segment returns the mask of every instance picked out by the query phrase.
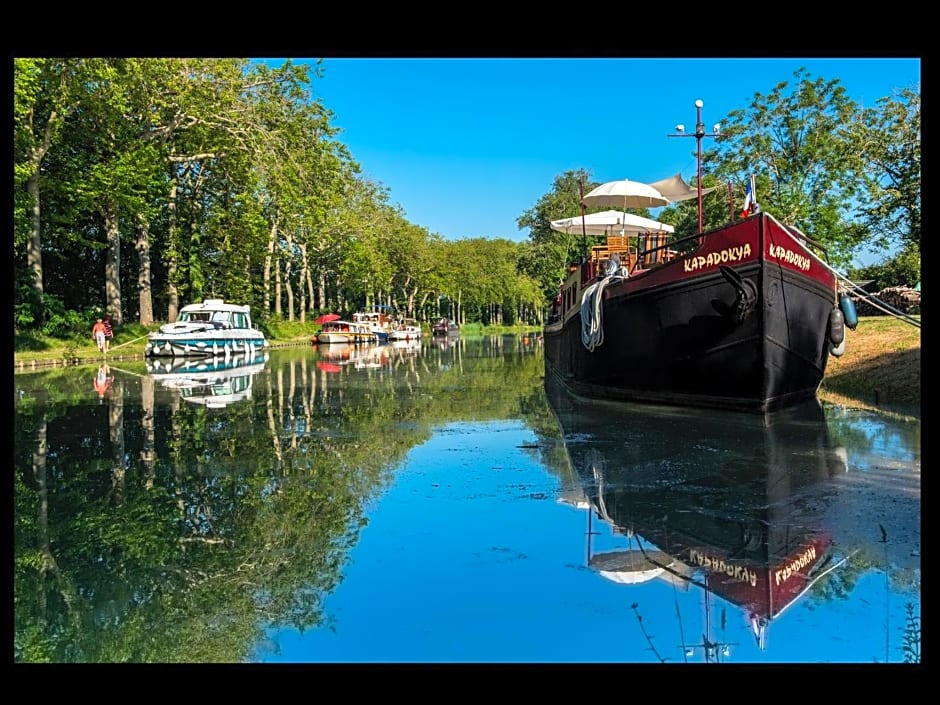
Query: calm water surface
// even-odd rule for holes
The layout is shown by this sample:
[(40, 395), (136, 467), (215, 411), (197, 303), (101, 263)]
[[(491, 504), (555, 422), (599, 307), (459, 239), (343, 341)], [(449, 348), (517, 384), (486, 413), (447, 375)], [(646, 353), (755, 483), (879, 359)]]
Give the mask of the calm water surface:
[(143, 360), (14, 375), (14, 657), (17, 662), (434, 663), (900, 663), (919, 660), (921, 599), (920, 421), (816, 404), (763, 420), (749, 415), (586, 402), (544, 384), (542, 350), (534, 339), (506, 336), (351, 350), (332, 347), (282, 349), (230, 371), (152, 369)]

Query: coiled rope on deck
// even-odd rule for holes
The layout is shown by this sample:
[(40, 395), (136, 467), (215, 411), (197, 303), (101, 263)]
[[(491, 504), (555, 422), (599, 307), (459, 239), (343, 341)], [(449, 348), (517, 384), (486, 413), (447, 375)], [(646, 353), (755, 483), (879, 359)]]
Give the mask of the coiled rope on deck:
[(581, 335), (582, 343), (587, 350), (591, 352), (604, 343), (603, 316), (602, 312), (603, 296), (603, 291), (609, 283), (622, 280), (624, 276), (619, 274), (620, 268), (614, 268), (608, 276), (591, 285), (584, 290), (582, 297), (580, 313), (581, 317)]

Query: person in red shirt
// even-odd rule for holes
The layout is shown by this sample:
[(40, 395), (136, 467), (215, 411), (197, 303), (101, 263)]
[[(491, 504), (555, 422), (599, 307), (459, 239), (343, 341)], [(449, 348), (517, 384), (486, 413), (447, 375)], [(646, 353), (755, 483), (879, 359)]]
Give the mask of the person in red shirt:
[(105, 338), (104, 352), (108, 352), (110, 347), (110, 343), (113, 337), (113, 330), (111, 321), (110, 316), (106, 316), (103, 322), (104, 326)]

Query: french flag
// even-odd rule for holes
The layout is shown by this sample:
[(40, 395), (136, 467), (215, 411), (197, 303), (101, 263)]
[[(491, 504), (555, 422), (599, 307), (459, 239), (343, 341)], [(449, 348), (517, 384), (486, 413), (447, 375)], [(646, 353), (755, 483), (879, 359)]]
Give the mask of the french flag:
[(741, 218), (746, 218), (748, 215), (752, 206), (753, 200), (753, 194), (751, 181), (749, 180), (747, 187), (744, 203), (743, 209), (741, 213)]

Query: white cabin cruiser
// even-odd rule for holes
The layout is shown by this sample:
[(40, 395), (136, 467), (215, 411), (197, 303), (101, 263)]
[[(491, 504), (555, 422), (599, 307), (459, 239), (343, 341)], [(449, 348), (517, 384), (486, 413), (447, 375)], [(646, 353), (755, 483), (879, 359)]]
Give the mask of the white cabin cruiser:
[(252, 356), (258, 351), (266, 349), (269, 345), (263, 333), (252, 325), (249, 306), (227, 303), (220, 299), (205, 299), (202, 303), (186, 305), (182, 308), (176, 322), (163, 325), (159, 330), (149, 334), (143, 354), (148, 357), (191, 357), (245, 355)]

